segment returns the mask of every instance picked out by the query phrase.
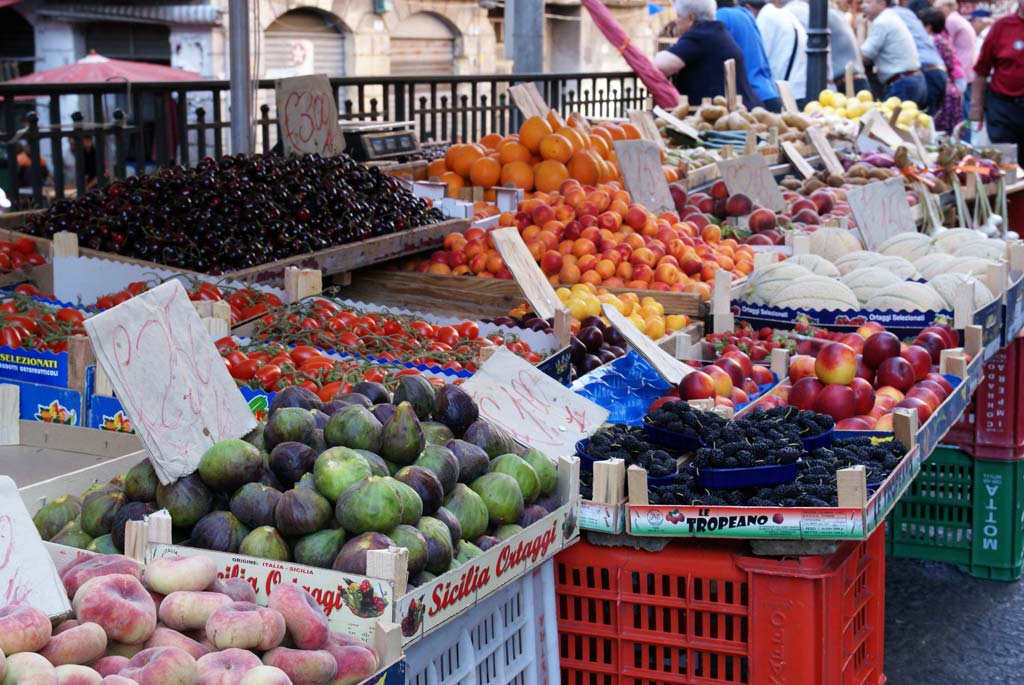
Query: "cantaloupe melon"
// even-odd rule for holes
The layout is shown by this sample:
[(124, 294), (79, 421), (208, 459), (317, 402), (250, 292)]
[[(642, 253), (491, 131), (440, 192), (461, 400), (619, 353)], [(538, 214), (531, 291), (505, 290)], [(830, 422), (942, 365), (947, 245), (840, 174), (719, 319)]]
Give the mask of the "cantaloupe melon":
[(845, 285), (836, 280), (820, 276), (811, 276), (796, 280), (778, 292), (770, 302), (771, 306), (788, 308), (800, 310), (856, 310), (860, 308), (860, 304), (853, 292)]
[(866, 302), (881, 288), (902, 281), (899, 277), (887, 270), (876, 267), (862, 267), (846, 274), (839, 280), (845, 285), (851, 289), (860, 302)]
[(872, 266), (885, 269), (891, 272), (902, 280), (919, 278), (920, 274), (911, 262), (901, 257), (895, 256), (884, 256), (869, 264)]
[(912, 262), (918, 258), (930, 253), (933, 249), (930, 236), (914, 232), (905, 232), (896, 235), (883, 242), (878, 248), (878, 253), (887, 256), (899, 256)]
[(846, 254), (834, 262), (841, 275), (862, 267), (869, 265), (879, 257), (878, 253), (863, 250), (860, 250)]
[(968, 242), (984, 240), (985, 236), (981, 233), (972, 229), (964, 228), (953, 228), (941, 232), (931, 239), (936, 250), (952, 254), (956, 252), (957, 248)]
[(843, 255), (863, 249), (860, 241), (854, 233), (848, 230), (834, 227), (823, 227), (812, 233), (809, 241), (811, 254), (815, 254), (823, 257), (833, 263)]
[(914, 266), (919, 272), (924, 279), (929, 280), (942, 273), (948, 272), (946, 267), (955, 262), (957, 258), (952, 255), (942, 252), (933, 252), (914, 261)]
[(970, 241), (958, 247), (954, 253), (958, 257), (978, 257), (996, 260), (1005, 259), (1007, 255), (1006, 245), (1004, 241), (999, 239), (986, 239), (977, 241)]
[(929, 284), (934, 288), (945, 301), (949, 309), (954, 309), (957, 297), (963, 290), (968, 289), (973, 292), (973, 301), (975, 310), (982, 308), (991, 302), (994, 296), (984, 282), (974, 276), (958, 273), (943, 273), (929, 280)]
[(980, 277), (984, 276), (987, 272), (988, 267), (997, 263), (996, 261), (978, 257), (955, 257), (953, 261), (945, 267), (944, 271), (951, 273), (961, 273)]
[(865, 308), (871, 311), (939, 311), (947, 308), (945, 301), (934, 288), (927, 284), (909, 281), (905, 281), (880, 288), (865, 304)]
[(754, 271), (750, 274), (743, 288), (744, 298), (750, 302), (760, 304), (767, 304), (777, 292), (797, 279), (804, 278), (812, 275), (810, 271), (804, 267), (786, 260), (786, 261), (772, 264)]
[(833, 278), (837, 278), (841, 275), (833, 263), (822, 257), (814, 254), (804, 254), (790, 257), (787, 262), (799, 265), (807, 269), (813, 274)]

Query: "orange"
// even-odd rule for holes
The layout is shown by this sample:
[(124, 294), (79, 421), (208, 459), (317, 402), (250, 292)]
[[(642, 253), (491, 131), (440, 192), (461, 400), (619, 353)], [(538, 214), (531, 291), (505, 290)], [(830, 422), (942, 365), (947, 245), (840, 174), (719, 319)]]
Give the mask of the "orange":
[(531, 154), (530, 150), (520, 143), (515, 141), (506, 141), (498, 148), (499, 160), (503, 165), (516, 161), (525, 162), (529, 162), (531, 158)]
[(663, 166), (663, 170), (666, 182), (671, 183), (675, 182), (679, 180), (679, 175), (676, 169), (670, 166)]
[(502, 165), (495, 159), (488, 157), (481, 157), (473, 162), (469, 170), (469, 177), (473, 185), (489, 188), (495, 185), (499, 182), (502, 171)]
[(445, 159), (441, 157), (440, 159), (434, 160), (429, 163), (427, 167), (427, 178), (435, 178), (439, 177), (448, 170)]
[(546, 120), (553, 130), (563, 127), (567, 124), (564, 119), (555, 109), (550, 109), (546, 116)]
[(569, 177), (569, 171), (563, 163), (555, 160), (546, 160), (534, 166), (534, 182), (537, 189), (542, 192), (552, 192), (558, 190), (562, 182)]
[(573, 150), (572, 143), (565, 137), (559, 134), (551, 133), (542, 138), (539, 145), (539, 151), (543, 159), (548, 160), (555, 160), (562, 163), (567, 163), (573, 154)]
[(533, 153), (538, 153), (541, 141), (543, 137), (554, 132), (551, 126), (545, 119), (535, 116), (527, 119), (521, 127), (519, 132), (520, 142)]
[(458, 144), (452, 146), (448, 151), (445, 158), (448, 168), (452, 171), (464, 177), (468, 176), (470, 168), (475, 161), (483, 156), (483, 152), (477, 147), (473, 145), (463, 144)]
[[(587, 151), (579, 151), (574, 154), (570, 160), (568, 165), (568, 169), (570, 177), (577, 180), (584, 185), (592, 185), (598, 182), (600, 175), (599, 160), (594, 153)], [(582, 199), (582, 190), (579, 195)]]
[(621, 123), (617, 125), (622, 129), (626, 140), (637, 140), (641, 138), (639, 130), (631, 123)]
[(588, 137), (591, 149), (599, 155), (603, 159), (608, 157), (610, 150), (610, 143), (602, 136), (596, 134), (592, 134)]
[(440, 181), (445, 183), (448, 185), (447, 196), (451, 198), (457, 198), (461, 189), (465, 187), (464, 177), (452, 171), (449, 171), (442, 174), (439, 178)]
[(494, 133), (485, 135), (478, 143), (489, 150), (496, 150), (504, 139), (501, 135)]
[(625, 140), (626, 136), (625, 132), (621, 126), (607, 121), (604, 125), (609, 132), (613, 140)]
[(528, 191), (533, 189), (534, 181), (534, 172), (530, 165), (524, 161), (513, 161), (503, 165), (500, 176), (500, 181), (502, 185), (513, 185), (524, 190)]
[(573, 152), (578, 152), (589, 147), (588, 141), (576, 130), (567, 126), (565, 126), (554, 132), (563, 136), (569, 140), (573, 147)]

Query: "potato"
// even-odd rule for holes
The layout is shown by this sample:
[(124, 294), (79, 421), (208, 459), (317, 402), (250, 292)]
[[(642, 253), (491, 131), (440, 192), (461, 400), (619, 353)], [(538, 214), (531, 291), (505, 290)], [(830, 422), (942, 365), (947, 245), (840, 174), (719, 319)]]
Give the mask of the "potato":
[(846, 172), (847, 178), (868, 178), (869, 174), (869, 169), (866, 165), (858, 163), (851, 166)]
[(672, 111), (672, 115), (676, 117), (681, 119), (686, 117), (690, 112), (690, 106), (688, 102), (679, 105)]
[(891, 177), (893, 174), (889, 169), (881, 168), (874, 168), (869, 170), (868, 175), (869, 178), (879, 180), (885, 180)]
[(717, 95), (712, 100), (712, 104), (718, 106), (725, 107), (728, 102), (724, 95)]
[(798, 191), (802, 188), (802, 183), (798, 179), (791, 177), (786, 177), (779, 183), (782, 187), (788, 190), (794, 191)]
[(846, 181), (842, 175), (834, 174), (830, 174), (827, 178), (827, 184), (832, 187), (838, 187), (842, 185)]
[(728, 112), (724, 106), (719, 106), (713, 105), (708, 107), (702, 107), (699, 113), (701, 118), (705, 121), (710, 122), (714, 122), (727, 115)]
[(871, 182), (868, 178), (860, 177), (847, 177), (846, 183), (859, 186), (866, 185)]
[(784, 112), (782, 115), (782, 120), (788, 125), (803, 131), (810, 127), (810, 122), (802, 116), (796, 113), (788, 112)]
[(826, 184), (817, 178), (811, 178), (804, 181), (802, 185), (802, 193), (808, 195), (819, 189), (826, 187)]

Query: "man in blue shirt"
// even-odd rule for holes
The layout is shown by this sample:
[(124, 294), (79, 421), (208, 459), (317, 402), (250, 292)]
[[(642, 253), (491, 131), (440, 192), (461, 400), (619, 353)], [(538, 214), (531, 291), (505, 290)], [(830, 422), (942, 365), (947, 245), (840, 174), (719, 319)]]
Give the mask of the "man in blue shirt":
[(926, 111), (930, 114), (936, 114), (943, 105), (948, 76), (944, 62), (937, 49), (931, 36), (928, 34), (918, 16), (906, 6), (894, 4), (891, 8), (909, 29), (918, 52), (922, 71), (926, 81), (928, 96)]
[(762, 37), (752, 14), (746, 9), (735, 6), (735, 0), (717, 0), (716, 19), (723, 23), (744, 54), (747, 76), (751, 86), (760, 98), (765, 109), (776, 113), (781, 111), (781, 102), (777, 87), (772, 78), (770, 67), (763, 43)]

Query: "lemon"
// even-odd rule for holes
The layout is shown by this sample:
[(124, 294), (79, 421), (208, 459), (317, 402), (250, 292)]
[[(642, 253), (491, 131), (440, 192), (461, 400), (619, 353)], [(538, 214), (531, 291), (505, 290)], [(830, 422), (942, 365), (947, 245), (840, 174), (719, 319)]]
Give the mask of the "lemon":
[(628, 317), (629, 321), (639, 330), (644, 333), (646, 329), (646, 321), (640, 315), (633, 314)]
[(805, 105), (804, 112), (809, 113), (822, 112), (822, 105), (817, 101), (812, 100)]
[(564, 303), (569, 310), (573, 318), (577, 320), (581, 320), (585, 318), (589, 315), (586, 303), (582, 299), (573, 297), (569, 299)]
[(832, 105), (838, 109), (844, 107), (847, 102), (847, 99), (845, 95), (841, 93), (836, 93), (833, 97)]
[(570, 298), (571, 292), (568, 288), (560, 287), (556, 290), (556, 294), (560, 301), (565, 302)]
[(920, 125), (926, 128), (931, 127), (931, 118), (928, 114), (924, 113), (917, 113), (917, 120)]
[(578, 283), (571, 286), (571, 292), (578, 295), (585, 294), (593, 294), (593, 289), (592, 291), (593, 286), (589, 284), (585, 283)]
[(614, 295), (606, 294), (598, 296), (599, 301), (603, 304), (608, 304), (615, 308), (620, 314), (625, 315), (627, 305)]
[(821, 105), (826, 106), (830, 105), (834, 103), (834, 98), (835, 94), (832, 90), (825, 89), (820, 92), (818, 97), (818, 101)]
[(664, 314), (664, 306), (659, 302), (650, 296), (646, 296), (641, 300), (641, 304), (644, 309), (651, 308), (655, 311), (656, 314), (660, 316)]
[(684, 315), (670, 315), (665, 318), (666, 326), (668, 330), (674, 332), (680, 330), (688, 325), (688, 318)]
[(873, 97), (871, 92), (867, 90), (862, 90), (856, 93), (856, 98), (862, 102), (873, 102)]
[(586, 309), (586, 316), (599, 316), (601, 313), (601, 304), (596, 296), (588, 294), (581, 297), (582, 300)]
[(822, 111), (827, 114), (835, 114), (836, 112), (835, 108), (831, 106), (825, 106)]
[(901, 105), (901, 99), (895, 96), (893, 96), (885, 100), (885, 105), (891, 108)]
[(901, 102), (902, 110), (906, 110), (917, 111), (918, 107), (915, 101), (910, 100), (906, 100)]

